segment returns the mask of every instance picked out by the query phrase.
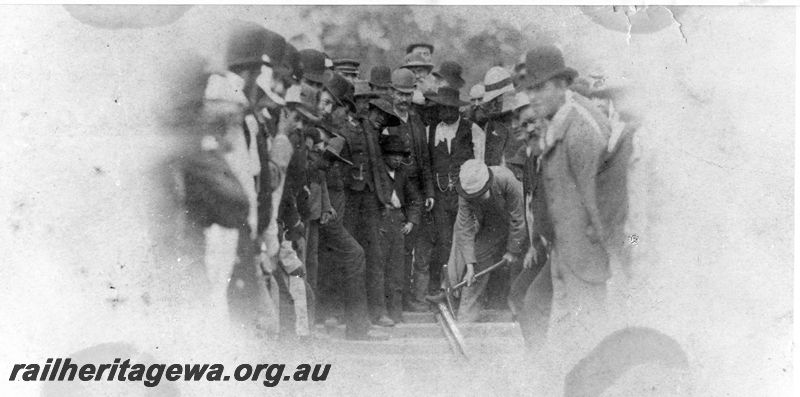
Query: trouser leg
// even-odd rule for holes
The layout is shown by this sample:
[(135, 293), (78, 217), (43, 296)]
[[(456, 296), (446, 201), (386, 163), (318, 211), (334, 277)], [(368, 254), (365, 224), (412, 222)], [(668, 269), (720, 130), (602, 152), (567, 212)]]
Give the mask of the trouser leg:
[(395, 321), (402, 321), (402, 301), (404, 281), (404, 237), (401, 231), (403, 224), (404, 217), (402, 211), (398, 209), (382, 210), (381, 238), (382, 236), (382, 252), (384, 256), (385, 296), (387, 314)]
[(452, 243), (453, 231), (458, 209), (458, 198), (457, 193), (449, 191), (445, 192), (437, 191), (436, 203), (434, 207), (434, 218), (436, 233), (435, 257), (437, 258), (437, 263), (431, 263), (432, 273), (436, 273), (440, 280), (445, 277), (441, 272), (442, 265), (447, 262), (449, 257)]
[(348, 210), (346, 216), (350, 217), (350, 225), (349, 230), (364, 249), (366, 262), (366, 279), (367, 297), (370, 316), (376, 318), (386, 314), (386, 309), (384, 291), (384, 275), (380, 241), (379, 226), (380, 218), (378, 197), (373, 192), (365, 191), (353, 193), (354, 202), (351, 210), (351, 204), (348, 198)]
[[(482, 308), (490, 276), (499, 269), (494, 271), (477, 279), (471, 286), (463, 288), (460, 300), (458, 319), (461, 322), (472, 322), (477, 321), (480, 317), (480, 312)], [(498, 236), (487, 233), (481, 233), (476, 237), (475, 248), (475, 253), (477, 262), (474, 267), (475, 274), (481, 271), (500, 261), (504, 253), (506, 237), (502, 235)]]
[(327, 274), (335, 274), (340, 281), (336, 286), (335, 296), (341, 296), (344, 306), (344, 319), (347, 335), (365, 334), (369, 328), (367, 304), (367, 297), (365, 285), (365, 257), (363, 249), (354, 238), (350, 235), (341, 222), (335, 221), (321, 227), (321, 238), (325, 241), (324, 247), (329, 256), (333, 271), (327, 272)]
[(317, 285), (319, 262), (318, 263), (319, 241), (319, 233), (320, 225), (319, 220), (311, 220), (309, 223), (307, 236), (306, 249), (306, 279), (316, 294), (318, 292)]
[(523, 307), (518, 316), (519, 323), (528, 348), (535, 351), (540, 349), (543, 345), (546, 339), (552, 305), (553, 295), (552, 264), (549, 260), (537, 274), (525, 293), (523, 303)]
[(404, 254), (403, 257), (403, 305), (407, 307), (414, 301), (413, 272), (414, 274), (413, 265), (414, 256), (413, 253), (416, 243), (416, 239), (419, 232), (418, 230), (418, 226), (415, 226), (409, 234), (403, 236), (404, 242), (402, 249)]

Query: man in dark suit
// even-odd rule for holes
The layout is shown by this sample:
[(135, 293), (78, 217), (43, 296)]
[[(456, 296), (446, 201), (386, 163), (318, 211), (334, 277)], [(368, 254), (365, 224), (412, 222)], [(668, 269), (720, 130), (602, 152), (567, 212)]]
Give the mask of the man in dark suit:
[[(413, 92), (415, 88), (415, 78), (412, 72), (407, 69), (399, 68), (392, 73), (392, 84), (394, 111), (401, 120), (401, 125), (390, 127), (385, 130), (388, 135), (382, 135), (382, 140), (391, 136), (399, 137), (407, 150), (406, 154), (403, 160), (403, 169), (409, 180), (420, 193), (420, 201), (424, 200), (424, 211), (431, 211), (434, 205), (434, 194), (433, 181), (430, 169), (430, 153), (427, 147), (426, 129), (419, 115), (411, 109), (411, 101)], [(428, 305), (424, 303), (424, 297), (427, 292), (429, 280), (429, 253), (417, 256), (418, 260), (414, 262), (413, 254), (419, 227), (415, 229), (405, 236), (404, 286), (404, 306), (408, 309), (414, 311), (428, 311)], [(413, 265), (413, 294), (411, 286), (412, 263)]]
[(405, 271), (404, 236), (408, 236), (420, 222), (419, 209), (419, 201), (416, 183), (410, 179), (406, 172), (403, 162), (409, 151), (399, 135), (389, 135), (383, 140), (381, 145), (385, 167), (384, 177), (388, 178), (390, 189), (388, 202), (381, 211), (381, 223), (380, 228), (385, 280), (386, 307), (389, 317), (396, 323), (404, 321), (402, 315), (403, 309), (402, 298), (407, 275)]

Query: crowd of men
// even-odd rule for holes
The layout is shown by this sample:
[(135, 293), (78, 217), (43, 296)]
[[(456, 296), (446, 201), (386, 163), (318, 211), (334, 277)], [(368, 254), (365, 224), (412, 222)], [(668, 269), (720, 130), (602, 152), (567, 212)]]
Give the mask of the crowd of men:
[[(601, 180), (603, 168), (619, 152), (625, 127), (606, 98), (565, 64), (561, 50), (547, 44), (529, 50), (512, 71), (497, 65), (486, 71), (484, 81), (466, 90), (462, 65), (452, 61), (435, 62), (435, 46), (425, 43), (412, 43), (399, 64), (372, 66), (367, 77), (359, 74), (360, 60), (339, 58), (313, 49), (297, 49), (278, 34), (257, 24), (241, 22), (231, 31), (226, 52), (227, 71), (206, 75), (197, 117), (202, 123), (197, 146), (181, 157), (176, 184), (188, 227), (202, 251), (193, 265), (201, 283), (225, 283), (227, 311), (236, 327), (279, 337), (312, 335), (317, 323), (332, 328), (344, 323), (348, 340), (381, 340), (389, 337), (380, 329), (404, 322), (403, 313), (431, 311), (424, 297), (465, 279), (469, 284), (459, 296), (458, 321), (481, 321), (482, 308), (510, 308), (532, 348), (542, 345), (547, 329), (555, 279), (571, 290), (602, 302), (609, 271), (609, 257), (617, 254), (611, 240), (622, 199), (602, 190), (621, 190)], [(206, 254), (219, 244), (232, 246), (236, 255), (229, 262)], [(502, 260), (507, 264), (487, 277), (475, 279), (473, 275)], [(237, 237), (222, 239), (207, 229), (225, 229)], [(202, 275), (222, 268), (223, 279)], [(469, 101), (461, 100), (461, 92), (469, 92)]]

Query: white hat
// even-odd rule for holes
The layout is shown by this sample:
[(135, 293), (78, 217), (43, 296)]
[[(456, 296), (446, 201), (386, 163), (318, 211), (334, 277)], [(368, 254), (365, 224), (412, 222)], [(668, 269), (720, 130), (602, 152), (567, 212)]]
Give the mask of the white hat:
[(469, 94), (471, 100), (482, 99), (485, 93), (485, 89), (484, 85), (479, 83), (471, 87)]
[(475, 198), (481, 196), (490, 188), (493, 177), (492, 173), (488, 166), (480, 160), (470, 159), (463, 163), (460, 169), (459, 176), (459, 183), (457, 186), (457, 191), (463, 198), (468, 199)]
[(514, 100), (514, 104), (513, 109), (514, 111), (518, 111), (525, 107), (526, 106), (530, 105), (530, 99), (528, 95), (524, 92), (520, 92), (515, 95)]
[(497, 66), (489, 69), (486, 74), (484, 80), (484, 85), (485, 93), (483, 97), (483, 103), (486, 103), (507, 92), (513, 92), (514, 88), (510, 73), (502, 67)]

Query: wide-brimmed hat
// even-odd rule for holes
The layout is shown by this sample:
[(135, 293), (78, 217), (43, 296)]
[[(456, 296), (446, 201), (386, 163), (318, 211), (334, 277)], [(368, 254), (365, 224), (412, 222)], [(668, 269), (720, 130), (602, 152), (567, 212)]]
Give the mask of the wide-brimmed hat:
[(344, 138), (340, 136), (334, 136), (328, 140), (325, 149), (322, 156), (331, 161), (339, 161), (351, 166), (354, 164), (350, 161), (340, 156), (346, 142)]
[(301, 84), (302, 85), (293, 85), (286, 90), (285, 101), (287, 105), (294, 104), (297, 110), (312, 122), (317, 123), (319, 120), (316, 107), (317, 103), (317, 96), (318, 92), (312, 88)]
[(412, 93), (415, 89), (416, 84), (416, 79), (414, 75), (411, 71), (407, 69), (399, 68), (392, 72), (391, 79), (392, 84), (392, 88), (400, 92), (408, 94)]
[(485, 193), (491, 186), (493, 179), (493, 174), (487, 165), (480, 160), (470, 159), (463, 163), (460, 169), (459, 176), (459, 182), (456, 186), (458, 194), (465, 199), (471, 199), (479, 197)]
[(406, 147), (405, 143), (402, 138), (398, 135), (388, 135), (383, 137), (380, 144), (381, 150), (383, 154), (396, 154), (405, 155), (410, 154), (410, 150)]
[(429, 49), (431, 54), (435, 53), (434, 52), (434, 47), (432, 44), (421, 42), (414, 42), (416, 43), (409, 44), (406, 48), (406, 54), (410, 54), (416, 46), (417, 47), (425, 47)]
[(325, 90), (329, 92), (338, 105), (343, 106), (349, 106), (354, 109), (353, 96), (355, 87), (346, 79), (340, 75), (335, 73), (332, 73), (325, 76), (324, 85)]
[(430, 70), (433, 70), (434, 66), (429, 60), (425, 59), (422, 55), (415, 53), (410, 53), (405, 56), (403, 60), (403, 64), (400, 68), (422, 67), (426, 67)]
[(445, 106), (456, 107), (460, 107), (469, 105), (469, 103), (461, 100), (459, 97), (459, 91), (456, 89), (448, 86), (440, 87), (435, 95), (431, 94), (425, 94), (425, 97), (429, 100), (434, 102), (439, 105)]
[(383, 65), (378, 65), (371, 68), (370, 72), (369, 85), (373, 87), (387, 88), (391, 88), (391, 68), (387, 66)]
[(389, 116), (388, 126), (397, 126), (401, 124), (401, 121), (394, 111), (393, 106), (388, 100), (382, 97), (378, 97), (369, 101), (369, 105), (381, 111)]
[(302, 70), (300, 66), (299, 52), (296, 47), (288, 43), (287, 43), (281, 63), (277, 66), (273, 67), (275, 71), (275, 76), (297, 79), (299, 81), (302, 76)]
[(286, 46), (286, 42), (283, 36), (271, 31), (256, 23), (240, 21), (236, 21), (231, 28), (227, 44), (226, 59), (229, 68), (238, 66), (257, 65), (261, 64), (269, 66), (276, 66), (281, 63)]
[(444, 79), (452, 87), (458, 89), (462, 88), (464, 86), (465, 82), (461, 76), (462, 72), (462, 66), (456, 62), (452, 61), (445, 61), (440, 65), (438, 70), (433, 72), (433, 75)]
[(499, 114), (504, 114), (514, 111), (517, 104), (517, 94), (514, 90), (502, 94), (502, 106)]
[(487, 103), (496, 98), (506, 93), (514, 91), (513, 81), (509, 72), (501, 67), (497, 66), (489, 69), (486, 73), (484, 79), (485, 93), (482, 102)]
[(470, 100), (482, 100), (483, 97), (485, 93), (485, 88), (483, 84), (477, 84), (472, 86), (469, 92)]
[(525, 83), (526, 87), (533, 87), (541, 84), (555, 77), (564, 76), (572, 80), (578, 76), (578, 72), (571, 68), (565, 66), (562, 52), (556, 47), (551, 45), (537, 47), (526, 54), (526, 79)]
[(326, 57), (322, 52), (311, 49), (304, 49), (299, 52), (300, 66), (303, 71), (303, 77), (313, 82), (323, 84), (326, 74)]

